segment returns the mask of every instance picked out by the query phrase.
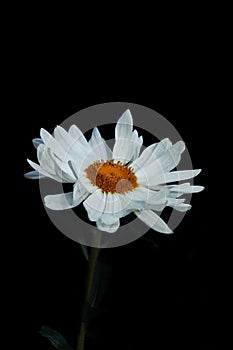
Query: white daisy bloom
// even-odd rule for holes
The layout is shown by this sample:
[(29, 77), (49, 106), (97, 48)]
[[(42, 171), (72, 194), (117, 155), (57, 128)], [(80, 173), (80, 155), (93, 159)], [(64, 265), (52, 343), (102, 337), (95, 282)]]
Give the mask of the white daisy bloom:
[(177, 167), (186, 145), (181, 140), (173, 145), (169, 139), (165, 139), (148, 147), (140, 154), (140, 150), (143, 143), (142, 136), (138, 137), (138, 132), (133, 129), (133, 121), (130, 111), (126, 110), (117, 123), (115, 130), (115, 144), (112, 151), (101, 136), (97, 127), (93, 129), (91, 138), (88, 142), (84, 135), (76, 125), (72, 125), (68, 132), (58, 125), (54, 131), (54, 137), (45, 130), (41, 128), (41, 138), (32, 140), (37, 150), (39, 165), (29, 160), (28, 161), (34, 170), (26, 174), (26, 178), (37, 179), (43, 177), (48, 177), (60, 182), (74, 183), (72, 192), (46, 196), (44, 200), (47, 207), (54, 210), (62, 210), (78, 206), (82, 201), (90, 220), (95, 222), (99, 230), (111, 233), (116, 232), (120, 225), (120, 218), (133, 212), (145, 223), (151, 228), (161, 233), (173, 233), (155, 211), (160, 211), (169, 206), (181, 212), (189, 210), (192, 206), (184, 203), (185, 199), (180, 198), (183, 194), (200, 192), (205, 188), (201, 186), (191, 186), (189, 182), (176, 185), (172, 183), (193, 178), (200, 173), (200, 169), (194, 170), (170, 171)]

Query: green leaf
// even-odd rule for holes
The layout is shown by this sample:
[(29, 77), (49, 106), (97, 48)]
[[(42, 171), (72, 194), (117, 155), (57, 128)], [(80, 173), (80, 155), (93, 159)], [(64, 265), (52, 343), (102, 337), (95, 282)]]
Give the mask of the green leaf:
[(46, 338), (49, 339), (52, 344), (59, 350), (73, 350), (73, 349), (68, 343), (62, 335), (56, 331), (46, 326), (42, 326), (40, 332), (41, 335)]

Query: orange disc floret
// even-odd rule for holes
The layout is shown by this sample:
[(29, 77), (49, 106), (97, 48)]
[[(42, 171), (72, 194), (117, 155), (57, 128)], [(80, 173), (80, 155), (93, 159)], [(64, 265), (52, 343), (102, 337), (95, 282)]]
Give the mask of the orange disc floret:
[(116, 164), (113, 159), (105, 162), (102, 160), (96, 161), (88, 167), (85, 171), (88, 177), (92, 184), (100, 188), (103, 192), (110, 193), (125, 193), (131, 191), (137, 187), (138, 187), (137, 178), (132, 168), (127, 166), (126, 163), (121, 163), (119, 160)]

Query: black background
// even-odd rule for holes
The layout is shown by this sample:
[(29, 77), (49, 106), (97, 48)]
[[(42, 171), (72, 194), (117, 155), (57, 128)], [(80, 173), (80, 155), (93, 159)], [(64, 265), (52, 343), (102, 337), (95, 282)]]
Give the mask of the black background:
[[(51, 132), (55, 126), (77, 111), (95, 104), (114, 101), (137, 103), (152, 108), (168, 119), (177, 129), (185, 141), (195, 168), (203, 168), (202, 172), (196, 179), (195, 184), (205, 185), (205, 191), (192, 197), (192, 209), (172, 235), (153, 234), (158, 247), (153, 249), (141, 239), (127, 246), (108, 250), (105, 254), (113, 268), (112, 279), (106, 304), (110, 312), (97, 320), (102, 349), (209, 349), (229, 349), (229, 334), (227, 318), (230, 306), (230, 268), (232, 245), (229, 230), (223, 229), (223, 205), (220, 194), (222, 183), (218, 177), (222, 164), (220, 149), (225, 127), (219, 95), (221, 89), (219, 67), (216, 58), (216, 36), (208, 30), (197, 32), (193, 26), (188, 27), (188, 33), (182, 28), (177, 33), (171, 30), (163, 40), (160, 35), (153, 36), (156, 30), (153, 26), (143, 35), (133, 32), (119, 38), (117, 33), (109, 39), (106, 35), (106, 28), (98, 35), (94, 33), (82, 35), (77, 28), (75, 38), (63, 34), (63, 30), (54, 27), (48, 32), (40, 21), (33, 25), (34, 18), (30, 18), (25, 26), (22, 22), (13, 35), (13, 51), (11, 55), (8, 84), (6, 89), (10, 94), (6, 124), (14, 145), (8, 147), (14, 176), (11, 185), (14, 195), (7, 209), (7, 224), (10, 243), (8, 258), (11, 266), (7, 275), (9, 316), (8, 327), (10, 334), (9, 342), (16, 338), (19, 346), (25, 349), (53, 349), (52, 345), (38, 334), (40, 327), (45, 324), (59, 331), (74, 345), (80, 320), (80, 310), (84, 287), (86, 263), (78, 244), (68, 239), (53, 226), (44, 209), (40, 198), (38, 182), (26, 180), (22, 175), (30, 170), (25, 158), (36, 160), (35, 150), (31, 143), (31, 138), (38, 137), (41, 126)], [(97, 349), (97, 345), (89, 342), (89, 348)]]

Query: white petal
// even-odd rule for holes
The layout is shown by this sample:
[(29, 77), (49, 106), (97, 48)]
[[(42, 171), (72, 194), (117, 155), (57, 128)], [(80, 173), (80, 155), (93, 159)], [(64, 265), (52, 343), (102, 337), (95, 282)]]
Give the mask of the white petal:
[(106, 197), (106, 201), (104, 211), (100, 218), (102, 223), (103, 223), (107, 225), (111, 225), (119, 218), (123, 217), (130, 212), (131, 212), (137, 208), (137, 207), (133, 206), (132, 208), (132, 201), (129, 199), (123, 194), (115, 193), (113, 194), (109, 193)]
[(191, 205), (189, 204), (184, 203), (185, 199), (184, 198), (180, 199), (170, 198), (168, 200), (167, 206), (169, 206), (173, 208), (178, 211), (183, 212), (187, 211), (187, 210), (191, 209)]
[(42, 140), (46, 145), (50, 140), (52, 138), (54, 137), (46, 130), (42, 128), (40, 130), (40, 135)]
[(116, 218), (120, 218), (123, 217), (128, 213), (133, 211), (137, 209), (141, 209), (145, 207), (145, 202), (141, 201), (136, 201), (135, 198), (136, 196), (138, 199), (138, 195), (135, 194), (133, 190), (129, 192), (124, 194), (117, 193), (113, 194), (108, 194), (105, 208), (103, 216), (102, 215), (101, 219), (103, 222), (105, 217), (106, 219), (111, 221), (110, 215), (111, 216)]
[(36, 180), (40, 178), (44, 178), (45, 176), (41, 174), (37, 171), (31, 171), (23, 175), (27, 178), (30, 179), (36, 179)]
[(77, 181), (74, 185), (73, 188), (73, 202), (77, 204), (76, 205), (80, 204), (89, 194), (90, 193), (86, 191), (80, 183), (80, 182)]
[(149, 208), (150, 210), (152, 205), (154, 209), (159, 210), (167, 201), (165, 195), (167, 191), (164, 187), (161, 191), (153, 191), (149, 189), (141, 187), (137, 187), (135, 190), (121, 194), (117, 193), (115, 194), (111, 194), (107, 196), (107, 201), (105, 209), (104, 214), (114, 215), (114, 216), (119, 218), (123, 217), (133, 211), (138, 210), (143, 210)]
[(68, 209), (73, 207), (73, 192), (68, 192), (70, 193), (65, 193), (50, 195), (45, 197), (44, 200), (46, 207), (53, 210), (61, 210)]
[(54, 162), (50, 156), (51, 153), (49, 154), (47, 146), (46, 146), (43, 144), (42, 144), (38, 146), (37, 151), (37, 157), (41, 167), (46, 171), (51, 174), (55, 174), (55, 167)]
[(43, 144), (43, 140), (40, 138), (34, 138), (32, 141), (33, 144), (36, 149), (40, 144)]
[(159, 159), (164, 153), (172, 147), (172, 142), (168, 139), (170, 138), (165, 138), (159, 142), (157, 147), (156, 148), (154, 152), (154, 155), (155, 159)]
[[(90, 193), (91, 193), (95, 192), (98, 188), (98, 187), (92, 184), (85, 171), (85, 170), (89, 165), (93, 163), (94, 160), (92, 159), (92, 160), (87, 158), (83, 163), (81, 166), (81, 169), (77, 168), (75, 164), (72, 163), (72, 164), (80, 182), (85, 189)], [(92, 155), (91, 154), (91, 159), (92, 157)]]
[(70, 160), (69, 162), (68, 160), (68, 165), (70, 169), (72, 174), (74, 177), (74, 178), (78, 180), (78, 174), (75, 164)]
[(158, 191), (155, 191), (141, 187), (141, 192), (144, 193), (145, 202), (143, 210), (144, 209), (150, 209), (159, 211), (163, 209), (166, 205), (167, 201), (167, 196), (166, 198), (167, 193), (167, 189), (165, 187)]
[(138, 133), (136, 129), (135, 131), (134, 129), (132, 138), (133, 142), (133, 153), (132, 160), (137, 159), (139, 155), (141, 147), (143, 143), (143, 138), (142, 136), (138, 137)]
[(101, 217), (101, 221), (107, 224), (111, 224), (117, 218), (123, 217), (133, 211), (138, 210), (142, 210), (146, 208), (152, 209), (151, 208), (153, 205), (153, 209), (159, 210), (164, 206), (167, 201), (165, 196), (166, 192), (165, 188), (160, 191), (156, 192), (145, 188), (138, 188), (133, 191), (123, 194), (116, 193), (114, 194), (108, 194), (106, 198), (106, 203), (103, 215)]
[(61, 126), (57, 126), (54, 130), (54, 133), (55, 139), (63, 148), (66, 153), (70, 148), (74, 141), (73, 137), (70, 136), (69, 133), (64, 130)]
[(84, 191), (80, 187), (78, 183), (77, 182), (74, 186), (74, 190), (73, 192), (65, 193), (54, 195), (49, 195), (44, 198), (45, 204), (49, 209), (56, 210), (62, 210), (72, 208), (77, 206), (87, 197), (88, 193)]
[(83, 146), (88, 147), (88, 143), (85, 137), (80, 129), (75, 125), (71, 125), (71, 128), (70, 126), (68, 133), (71, 134), (69, 135), (75, 139), (73, 140), (80, 142)]
[[(149, 165), (140, 170), (136, 171), (136, 176), (140, 178), (141, 175), (143, 179), (144, 178), (141, 183), (142, 185), (150, 187), (151, 183), (155, 185), (166, 182), (166, 173), (167, 173), (172, 169), (177, 166), (179, 162), (181, 157), (181, 153), (183, 152), (185, 147), (183, 142), (179, 141), (174, 145), (167, 150), (160, 158), (154, 161)], [(146, 176), (146, 178), (143, 177)]]
[(168, 198), (167, 205), (167, 206), (174, 207), (181, 204), (185, 201), (185, 198), (178, 199), (174, 198)]
[(120, 223), (119, 219), (115, 219), (117, 220), (111, 224), (112, 225), (106, 224), (99, 219), (96, 223), (98, 229), (105, 232), (112, 233), (116, 232), (120, 225)]
[(44, 198), (45, 205), (50, 209), (55, 210), (62, 210), (70, 208), (74, 207), (73, 206), (73, 192), (68, 192), (70, 193), (65, 193), (53, 195), (49, 195)]
[(177, 171), (166, 173), (165, 174), (158, 163), (157, 167), (153, 169), (153, 167), (149, 167), (143, 168), (137, 171), (136, 173), (137, 179), (139, 184), (145, 187), (148, 187), (152, 189), (157, 187), (157, 185), (163, 184), (171, 182), (180, 181), (192, 178), (196, 176), (200, 173), (201, 169), (193, 170), (187, 170)]
[(192, 178), (198, 175), (201, 171), (201, 169), (198, 169), (194, 170), (190, 170), (176, 171), (165, 174), (165, 182), (167, 183), (176, 181), (180, 181)]
[(141, 141), (136, 143), (134, 139), (133, 141), (130, 135), (127, 139), (125, 138), (121, 138), (116, 139), (115, 144), (113, 150), (113, 158), (115, 161), (119, 161), (123, 163), (125, 162), (127, 163), (132, 160), (134, 159), (134, 155), (141, 146)]
[[(179, 141), (175, 144), (164, 153), (158, 160), (164, 172), (168, 172), (173, 169), (179, 164), (181, 157), (182, 152), (185, 150), (185, 145), (183, 141)], [(154, 162), (150, 165), (153, 167)]]
[(157, 185), (163, 183), (165, 183), (165, 175), (163, 171), (159, 162), (157, 162), (153, 167), (149, 166), (140, 169), (136, 171), (135, 176), (136, 174), (138, 184), (144, 187), (149, 188), (153, 188)]
[(75, 161), (76, 164), (80, 164), (86, 156), (89, 150), (89, 146), (85, 146), (80, 142), (76, 140), (60, 126), (57, 126), (54, 131), (55, 138), (63, 148), (65, 152), (65, 157), (61, 160), (66, 160), (67, 163), (70, 159), (71, 160)]
[(191, 209), (191, 205), (189, 204), (184, 203), (185, 199), (186, 198), (178, 199), (172, 198), (168, 198), (167, 206), (169, 206), (173, 208), (178, 211), (183, 212), (184, 212)]
[(158, 143), (155, 143), (146, 148), (142, 153), (139, 158), (136, 159), (131, 165), (131, 166), (135, 171), (135, 172), (150, 163), (156, 159), (154, 156), (154, 151), (158, 145)]
[(99, 189), (94, 192), (85, 200), (83, 204), (86, 210), (87, 210), (88, 216), (91, 221), (97, 221), (101, 216), (104, 210), (106, 201), (106, 193), (104, 193), (100, 190)]
[(131, 165), (132, 168), (136, 171), (140, 169), (149, 165), (163, 155), (172, 145), (171, 141), (167, 138), (158, 143), (155, 143), (147, 147), (142, 153), (139, 158), (134, 161)]
[(73, 144), (69, 151), (69, 155), (71, 156), (71, 160), (75, 163), (77, 170), (80, 170), (88, 161), (89, 163), (88, 165), (98, 158), (96, 154), (90, 149), (86, 147), (82, 146), (82, 144), (77, 142)]
[(137, 131), (132, 132), (133, 126), (133, 122), (131, 114), (129, 110), (127, 110), (118, 121), (115, 130), (115, 144), (113, 150), (113, 159), (117, 161), (126, 162), (133, 160), (138, 157), (142, 143), (143, 142), (142, 137), (138, 137)]
[[(125, 213), (129, 210), (129, 207), (131, 203), (129, 199), (124, 196), (124, 194), (120, 194), (117, 193), (113, 194), (108, 194), (105, 208), (104, 212), (101, 218), (102, 221), (109, 224), (110, 223), (114, 222), (117, 218), (120, 218), (126, 215)], [(133, 211), (133, 209), (130, 210)]]
[(48, 153), (53, 162), (54, 170), (58, 177), (64, 182), (71, 183), (75, 182), (77, 178), (75, 177), (70, 168), (69, 164), (68, 164), (64, 161), (62, 161), (53, 154), (49, 148)]
[(64, 150), (60, 144), (55, 140), (53, 136), (44, 129), (42, 128), (40, 131), (41, 138), (47, 147), (51, 149), (53, 153), (61, 159), (64, 159), (66, 155), (65, 151)]
[(89, 180), (85, 174), (79, 176), (79, 180), (82, 185), (86, 190), (87, 191), (90, 193), (91, 193), (95, 192), (98, 188), (98, 187), (92, 184), (90, 180)]
[(96, 126), (93, 130), (91, 138), (89, 142), (89, 145), (92, 150), (93, 151), (97, 154), (96, 159), (102, 160), (100, 159), (107, 160), (112, 158), (112, 152), (110, 148), (108, 146), (105, 141), (101, 136), (99, 131), (97, 127)]
[[(81, 172), (85, 171), (86, 168), (90, 165), (94, 163), (95, 162), (93, 161), (100, 160), (100, 157), (98, 156), (94, 150), (91, 150), (82, 161), (80, 164), (79, 168), (78, 168), (80, 173)], [(77, 168), (77, 165), (76, 166)]]
[(62, 210), (71, 208), (76, 206), (73, 201), (73, 192), (68, 192), (70, 193), (65, 193), (53, 195), (49, 195), (44, 198), (45, 204), (49, 209), (56, 210)]
[(90, 149), (88, 144), (85, 146), (80, 142), (76, 140), (60, 126), (57, 126), (54, 131), (55, 137), (54, 139), (45, 129), (41, 129), (41, 137), (48, 148), (50, 148), (55, 155), (61, 160), (66, 163), (71, 160), (75, 162), (78, 168), (79, 168), (81, 164), (86, 157)]
[(123, 209), (128, 210), (130, 209), (135, 210), (141, 210), (145, 208), (147, 197), (148, 199), (148, 190), (144, 188), (138, 188), (134, 190), (121, 195), (125, 203), (125, 208)]
[(42, 168), (42, 167), (28, 159), (27, 160), (28, 162), (34, 170), (38, 171), (39, 173), (45, 176), (53, 179), (59, 182), (61, 182), (61, 179), (59, 178), (55, 175), (50, 174)]
[(193, 193), (197, 193), (203, 190), (205, 188), (202, 186), (191, 186), (190, 183), (182, 183), (184, 184), (176, 185), (171, 185), (167, 186), (169, 190), (170, 194), (171, 195), (177, 197), (178, 197), (184, 194)]
[(115, 194), (108, 193), (107, 197), (106, 198), (106, 202), (104, 212), (104, 214), (116, 215), (121, 213), (124, 208), (124, 204), (121, 200), (122, 194), (114, 193)]
[(185, 212), (191, 209), (192, 206), (189, 204), (184, 203), (180, 204), (176, 206), (174, 206), (174, 209), (181, 212)]
[(124, 194), (124, 197), (129, 198), (131, 202), (126, 208), (127, 209), (132, 209), (136, 210), (149, 209), (155, 208), (156, 210), (160, 210), (161, 205), (163, 205), (167, 202), (166, 196), (166, 192), (167, 192), (165, 188), (159, 191), (154, 191), (147, 188), (142, 187), (140, 187), (131, 192), (129, 192)]
[(115, 223), (119, 218), (111, 214), (104, 214), (104, 212), (101, 216), (101, 218), (99, 220), (103, 223), (107, 225), (111, 225)]
[(140, 212), (136, 211), (135, 212), (135, 213), (141, 221), (142, 221), (151, 228), (155, 230), (156, 231), (163, 233), (172, 233), (172, 232), (165, 222), (154, 212), (150, 210), (145, 210)]
[(128, 135), (132, 132), (133, 126), (133, 121), (131, 113), (129, 109), (127, 109), (122, 115), (119, 119), (116, 126), (115, 131), (115, 138), (127, 138)]

